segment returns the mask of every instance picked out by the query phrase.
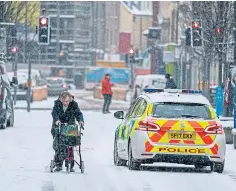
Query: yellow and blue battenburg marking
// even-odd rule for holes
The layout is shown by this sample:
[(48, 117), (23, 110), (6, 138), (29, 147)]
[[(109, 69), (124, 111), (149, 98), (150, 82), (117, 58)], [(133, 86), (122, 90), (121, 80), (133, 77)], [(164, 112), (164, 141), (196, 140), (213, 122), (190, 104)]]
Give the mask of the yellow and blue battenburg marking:
[(130, 135), (133, 128), (136, 120), (133, 119), (130, 124), (129, 128), (128, 135)]

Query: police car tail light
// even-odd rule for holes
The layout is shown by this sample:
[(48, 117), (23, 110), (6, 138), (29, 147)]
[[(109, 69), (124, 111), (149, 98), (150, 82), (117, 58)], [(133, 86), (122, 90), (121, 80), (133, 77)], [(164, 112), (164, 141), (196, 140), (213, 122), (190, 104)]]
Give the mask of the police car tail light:
[(223, 134), (224, 132), (222, 125), (218, 124), (216, 124), (208, 126), (205, 130), (206, 133), (211, 134)]
[(156, 131), (160, 130), (160, 127), (154, 122), (157, 120), (153, 119), (149, 119), (147, 120), (143, 120), (139, 122), (139, 127), (135, 130), (148, 131)]

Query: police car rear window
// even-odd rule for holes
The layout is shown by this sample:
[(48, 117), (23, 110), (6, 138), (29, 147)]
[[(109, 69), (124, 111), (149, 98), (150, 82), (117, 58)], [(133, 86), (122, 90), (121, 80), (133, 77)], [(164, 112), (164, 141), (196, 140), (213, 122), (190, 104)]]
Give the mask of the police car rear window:
[(209, 108), (207, 105), (194, 103), (180, 103), (167, 102), (163, 103), (155, 103), (153, 107), (153, 111), (152, 115), (153, 117), (164, 118), (201, 118), (207, 120), (212, 119)]

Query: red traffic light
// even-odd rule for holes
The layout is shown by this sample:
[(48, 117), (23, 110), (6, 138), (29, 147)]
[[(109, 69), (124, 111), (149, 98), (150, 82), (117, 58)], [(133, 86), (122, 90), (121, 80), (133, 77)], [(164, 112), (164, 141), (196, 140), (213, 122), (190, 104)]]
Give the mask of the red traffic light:
[(201, 27), (200, 26), (199, 22), (194, 21), (193, 24), (193, 28), (197, 29), (197, 28)]
[(14, 47), (10, 50), (14, 53), (18, 52), (18, 48)]
[(134, 50), (132, 49), (130, 49), (129, 53), (132, 54), (134, 54)]
[(65, 55), (63, 51), (61, 51), (60, 54), (60, 56), (64, 56)]
[(222, 28), (218, 27), (216, 30), (216, 32), (220, 34), (224, 32), (223, 31)]
[(47, 25), (48, 23), (48, 19), (46, 18), (40, 18), (40, 25)]

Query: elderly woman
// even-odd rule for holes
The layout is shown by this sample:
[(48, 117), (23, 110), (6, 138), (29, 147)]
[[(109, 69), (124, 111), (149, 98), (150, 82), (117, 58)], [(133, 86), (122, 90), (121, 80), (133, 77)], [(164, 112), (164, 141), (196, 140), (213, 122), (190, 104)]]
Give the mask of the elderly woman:
[[(55, 127), (59, 125), (61, 123), (66, 123), (69, 125), (73, 125), (77, 120), (79, 124), (80, 125), (84, 125), (84, 121), (82, 112), (81, 112), (77, 102), (75, 100), (74, 102), (74, 97), (68, 92), (63, 92), (59, 97), (54, 103), (54, 106), (52, 112), (53, 121), (51, 133), (54, 139), (56, 135)], [(58, 145), (60, 148), (54, 150), (56, 151), (55, 156), (55, 161), (58, 167), (54, 170), (56, 171), (61, 171), (62, 169), (63, 161), (65, 160), (66, 156), (66, 146)], [(70, 171), (74, 173), (74, 162), (73, 164), (72, 162)], [(65, 163), (66, 168), (67, 167), (67, 163)]]

